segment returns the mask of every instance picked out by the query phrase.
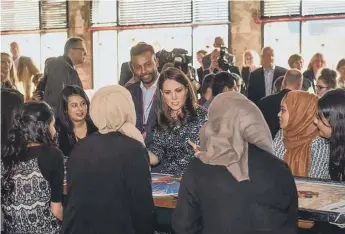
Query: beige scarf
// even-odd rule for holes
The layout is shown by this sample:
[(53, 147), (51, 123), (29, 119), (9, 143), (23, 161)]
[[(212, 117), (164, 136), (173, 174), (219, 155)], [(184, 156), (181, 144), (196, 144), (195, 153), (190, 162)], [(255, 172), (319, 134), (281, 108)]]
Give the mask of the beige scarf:
[(234, 176), (237, 181), (249, 180), (248, 159), (248, 142), (264, 150), (271, 153), (273, 152), (272, 139), (269, 129), (260, 110), (249, 100), (244, 95), (231, 91), (216, 96), (209, 107), (209, 118), (207, 123), (200, 129), (200, 151), (196, 155), (203, 163), (213, 165), (221, 165), (226, 166), (229, 172)]
[(127, 89), (123, 87), (118, 85), (112, 86), (107, 86), (100, 89), (95, 93), (92, 99), (90, 107), (90, 114), (91, 118), (101, 134), (106, 134), (110, 132), (116, 132), (118, 131), (125, 135), (134, 139), (144, 144), (144, 140), (142, 135), (136, 127), (136, 114), (134, 104), (130, 93)]

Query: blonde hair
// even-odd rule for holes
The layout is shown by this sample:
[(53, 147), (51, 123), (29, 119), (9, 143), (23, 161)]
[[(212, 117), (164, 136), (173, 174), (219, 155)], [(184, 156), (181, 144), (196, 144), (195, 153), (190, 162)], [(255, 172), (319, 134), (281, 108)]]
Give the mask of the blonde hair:
[(313, 64), (317, 58), (321, 58), (324, 64), (324, 68), (326, 66), (326, 62), (324, 58), (324, 55), (321, 53), (317, 53), (313, 55), (307, 67), (307, 70), (312, 71), (313, 71)]
[(9, 80), (12, 86), (16, 87), (16, 85), (19, 81), (17, 74), (17, 71), (13, 60), (11, 56), (7, 53), (1, 52), (1, 60), (3, 56), (8, 56), (10, 60), (11, 64), (11, 67), (9, 72), (10, 74), (10, 80)]
[(290, 68), (292, 68), (293, 64), (298, 61), (301, 60), (303, 60), (302, 56), (299, 54), (294, 54), (290, 56), (288, 60), (288, 65), (289, 63)]
[(243, 66), (249, 66), (246, 63), (246, 55), (248, 54), (252, 55), (253, 59), (253, 63), (255, 66), (259, 66), (260, 64), (260, 58), (257, 52), (253, 50), (246, 50), (243, 54)]

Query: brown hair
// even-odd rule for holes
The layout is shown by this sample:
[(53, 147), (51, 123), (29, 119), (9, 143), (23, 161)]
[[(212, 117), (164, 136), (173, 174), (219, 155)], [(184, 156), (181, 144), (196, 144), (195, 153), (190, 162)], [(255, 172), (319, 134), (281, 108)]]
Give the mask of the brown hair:
[(196, 110), (198, 105), (197, 104), (197, 100), (191, 83), (187, 76), (180, 70), (176, 68), (168, 68), (159, 75), (158, 82), (158, 87), (156, 91), (157, 103), (156, 115), (157, 121), (157, 128), (160, 130), (164, 130), (173, 128), (177, 122), (171, 117), (169, 106), (165, 102), (162, 96), (163, 85), (166, 80), (173, 80), (181, 84), (186, 87), (188, 91), (186, 101), (182, 108), (182, 112), (181, 116), (178, 116), (178, 121), (184, 124), (189, 121), (193, 121), (197, 118), (197, 114)]
[(286, 72), (286, 73), (283, 80), (283, 85), (285, 86), (289, 85), (295, 87), (296, 89), (300, 89), (301, 84), (302, 86), (303, 78), (302, 74), (299, 70), (295, 69), (291, 69)]
[(289, 63), (290, 68), (292, 68), (293, 64), (298, 61), (301, 60), (303, 60), (302, 56), (299, 54), (294, 54), (290, 56), (288, 60), (288, 65)]
[(341, 69), (340, 68), (340, 67), (345, 66), (345, 58), (342, 58), (338, 63), (336, 69), (337, 70)]
[(337, 86), (337, 81), (338, 73), (334, 70), (327, 68), (325, 68), (321, 70), (320, 75), (318, 78), (318, 79), (322, 80), (329, 89), (335, 89)]

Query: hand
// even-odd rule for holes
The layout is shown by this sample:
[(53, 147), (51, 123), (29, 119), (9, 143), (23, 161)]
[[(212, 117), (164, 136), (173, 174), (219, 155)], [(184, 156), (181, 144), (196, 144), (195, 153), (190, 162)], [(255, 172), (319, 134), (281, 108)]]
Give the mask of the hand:
[(193, 142), (189, 140), (188, 139), (188, 143), (191, 147), (192, 145), (193, 150), (194, 148), (195, 153), (199, 152), (200, 150), (200, 146), (199, 146)]

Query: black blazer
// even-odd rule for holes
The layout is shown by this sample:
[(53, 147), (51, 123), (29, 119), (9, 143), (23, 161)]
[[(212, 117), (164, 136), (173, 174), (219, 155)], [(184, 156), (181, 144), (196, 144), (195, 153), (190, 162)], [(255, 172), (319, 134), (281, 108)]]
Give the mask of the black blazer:
[(124, 86), (125, 86), (125, 85), (133, 76), (133, 74), (131, 70), (130, 69), (130, 62), (126, 62), (122, 64), (121, 69), (120, 75), (120, 79), (118, 83), (119, 85)]
[(316, 79), (313, 71), (307, 70), (303, 73), (303, 83), (302, 90), (307, 91), (312, 87), (312, 88), (315, 93), (316, 89)]
[[(266, 96), (265, 85), (264, 69), (262, 67), (257, 69), (250, 74), (248, 89), (247, 90), (248, 98), (256, 104), (258, 103), (260, 99)], [(284, 75), (288, 71), (284, 68), (279, 66), (275, 66), (274, 72), (272, 85), (272, 89), (273, 89), (274, 81), (279, 77)]]
[(271, 133), (273, 140), (276, 134), (280, 129), (280, 125), (279, 121), (278, 114), (280, 111), (281, 101), (284, 97), (290, 90), (286, 89), (283, 90), (276, 94), (270, 95), (264, 98), (263, 98), (258, 102), (258, 106), (262, 113), (268, 125), (271, 132)]
[(145, 129), (144, 130), (143, 121), (143, 107), (142, 105), (143, 101), (142, 90), (140, 86), (141, 81), (139, 81), (135, 83), (127, 87), (127, 88), (130, 92), (135, 106), (136, 114), (136, 125), (137, 129), (141, 132), (145, 131), (146, 135), (145, 144), (148, 145), (153, 142), (153, 129), (155, 128), (156, 120), (155, 110), (156, 110), (157, 103), (156, 98), (153, 102), (152, 105), (147, 122)]
[(298, 211), (298, 199), (296, 185), (290, 170), (285, 162), (266, 152), (252, 145), (249, 145), (248, 156), (248, 164), (250, 181), (246, 181), (238, 182), (230, 173), (225, 166), (210, 165), (202, 163), (198, 158), (193, 158), (183, 176), (179, 192), (177, 205), (173, 215), (172, 225), (176, 233), (194, 233), (207, 234), (211, 233), (224, 234), (234, 233), (239, 234), (259, 233), (266, 234), (288, 234), (297, 233)]
[(251, 72), (249, 67), (242, 67), (241, 75), (244, 82), (246, 86), (247, 87), (248, 87), (249, 81), (249, 79)]

